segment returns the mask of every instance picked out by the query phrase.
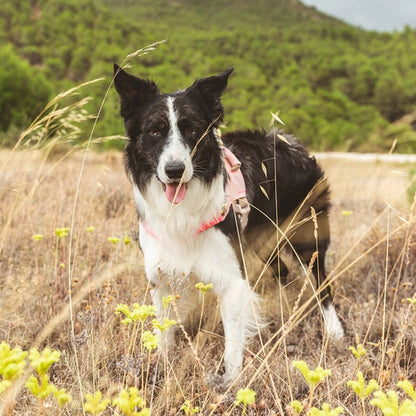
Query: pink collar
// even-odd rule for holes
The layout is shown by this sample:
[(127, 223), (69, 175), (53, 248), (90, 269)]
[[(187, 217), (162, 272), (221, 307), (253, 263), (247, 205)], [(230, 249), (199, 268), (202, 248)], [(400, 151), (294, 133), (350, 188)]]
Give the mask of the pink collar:
[[(240, 169), (241, 163), (238, 159), (229, 149), (222, 145), (221, 147), (224, 155), (224, 163), (228, 179), (225, 188), (225, 195), (226, 199), (224, 207), (218, 215), (208, 222), (203, 222), (196, 232), (198, 234), (224, 221), (229, 212), (231, 206), (232, 204), (235, 210), (240, 213), (241, 208), (238, 204), (238, 201), (242, 199), (246, 199), (246, 190), (244, 178)], [(160, 240), (146, 221), (142, 221), (144, 229), (147, 233), (157, 240)], [(247, 217), (248, 215), (249, 209), (248, 204), (243, 216)], [(242, 228), (246, 228), (244, 224)], [(246, 224), (247, 218), (246, 217), (245, 222)], [(242, 223), (244, 222), (240, 219)]]
[[(226, 215), (227, 214), (221, 214), (219, 215), (208, 222), (203, 222), (199, 229), (196, 231), (196, 235), (220, 223), (225, 219)], [(157, 240), (159, 240), (159, 239), (155, 232), (154, 232), (146, 221), (142, 221), (142, 225), (143, 225), (145, 231), (150, 235)]]

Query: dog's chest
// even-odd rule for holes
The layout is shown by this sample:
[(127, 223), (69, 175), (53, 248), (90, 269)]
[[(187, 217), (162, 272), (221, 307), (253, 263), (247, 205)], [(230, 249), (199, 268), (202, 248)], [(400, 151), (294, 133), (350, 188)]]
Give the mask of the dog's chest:
[(220, 246), (229, 245), (224, 240), (222, 232), (213, 229), (197, 235), (183, 234), (178, 232), (172, 233), (166, 230), (158, 235), (150, 231), (146, 225), (142, 222), (140, 228), (140, 243), (144, 256), (151, 259), (152, 263), (157, 264), (161, 268), (163, 272), (170, 274), (174, 273), (177, 275), (187, 275), (198, 270), (204, 269), (208, 263), (208, 265), (215, 261), (215, 253), (212, 249), (213, 246)]
[(240, 275), (239, 263), (231, 243), (227, 236), (216, 228), (212, 228), (192, 238), (186, 238), (180, 235), (172, 236), (168, 234), (160, 239), (156, 239), (145, 230), (141, 223), (140, 232), (140, 244), (145, 260), (147, 276), (150, 281), (157, 284), (162, 279), (172, 280), (178, 286), (185, 285), (191, 275), (195, 275), (197, 280), (206, 283), (212, 283), (217, 291), (221, 293), (228, 278), (232, 276)]
[(161, 278), (185, 280), (192, 273), (205, 283), (212, 283), (219, 289), (222, 285), (222, 276), (240, 274), (239, 265), (229, 238), (215, 226), (200, 232), (201, 224), (208, 223), (217, 216), (224, 204), (225, 199), (223, 175), (217, 175), (208, 186), (195, 178), (189, 183), (185, 199), (175, 207), (168, 202), (156, 178), (151, 179), (145, 193), (141, 193), (139, 189), (133, 185), (135, 199), (140, 221), (140, 243), (145, 261), (146, 273), (149, 280), (155, 283)]

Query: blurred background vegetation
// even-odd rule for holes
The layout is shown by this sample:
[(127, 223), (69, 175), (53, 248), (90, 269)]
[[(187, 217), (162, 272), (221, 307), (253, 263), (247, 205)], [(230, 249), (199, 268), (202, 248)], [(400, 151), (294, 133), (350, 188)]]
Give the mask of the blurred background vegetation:
[[(111, 81), (113, 63), (122, 61), (126, 55), (151, 43), (166, 39), (155, 51), (135, 61), (130, 70), (133, 74), (154, 79), (165, 92), (186, 87), (197, 78), (217, 73), (232, 66), (235, 70), (223, 99), (226, 111), (226, 129), (269, 127), (272, 112), (278, 111), (286, 125), (285, 131), (301, 138), (313, 150), (388, 151), (394, 143), (396, 152), (416, 152), (416, 28), (406, 28), (401, 32), (381, 33), (359, 29), (307, 7), (297, 0), (3, 0), (0, 21), (0, 144), (13, 145), (23, 130), (53, 96), (86, 81), (104, 76), (104, 81), (86, 86), (81, 92), (94, 98), (88, 104), (90, 113), (96, 113)], [(94, 137), (122, 134), (124, 129), (118, 113), (118, 96), (112, 88), (106, 101)], [(115, 146), (113, 141), (100, 146)]]

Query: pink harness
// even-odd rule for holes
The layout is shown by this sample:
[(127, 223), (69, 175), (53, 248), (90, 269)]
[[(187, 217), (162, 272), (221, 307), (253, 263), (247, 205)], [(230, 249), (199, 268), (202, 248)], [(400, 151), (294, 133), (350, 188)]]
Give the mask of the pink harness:
[[(248, 216), (250, 209), (246, 196), (246, 191), (245, 182), (240, 167), (241, 167), (241, 163), (238, 159), (229, 149), (224, 146), (221, 146), (224, 157), (225, 166), (228, 178), (225, 188), (225, 195), (226, 199), (225, 204), (219, 215), (207, 222), (203, 222), (196, 232), (198, 234), (222, 222), (227, 216), (232, 205), (235, 212), (239, 218), (242, 230), (244, 230), (247, 224)], [(142, 222), (145, 231), (154, 238), (158, 240), (158, 238), (146, 221)]]

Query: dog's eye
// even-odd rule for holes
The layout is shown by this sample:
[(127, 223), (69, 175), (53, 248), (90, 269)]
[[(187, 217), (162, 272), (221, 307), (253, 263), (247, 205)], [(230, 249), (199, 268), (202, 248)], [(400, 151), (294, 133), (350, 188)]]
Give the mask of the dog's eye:
[(148, 132), (149, 135), (153, 137), (160, 137), (161, 135), (161, 131), (155, 128), (156, 129), (150, 129)]
[(188, 136), (195, 137), (197, 134), (197, 130), (192, 128), (188, 128), (186, 132)]

